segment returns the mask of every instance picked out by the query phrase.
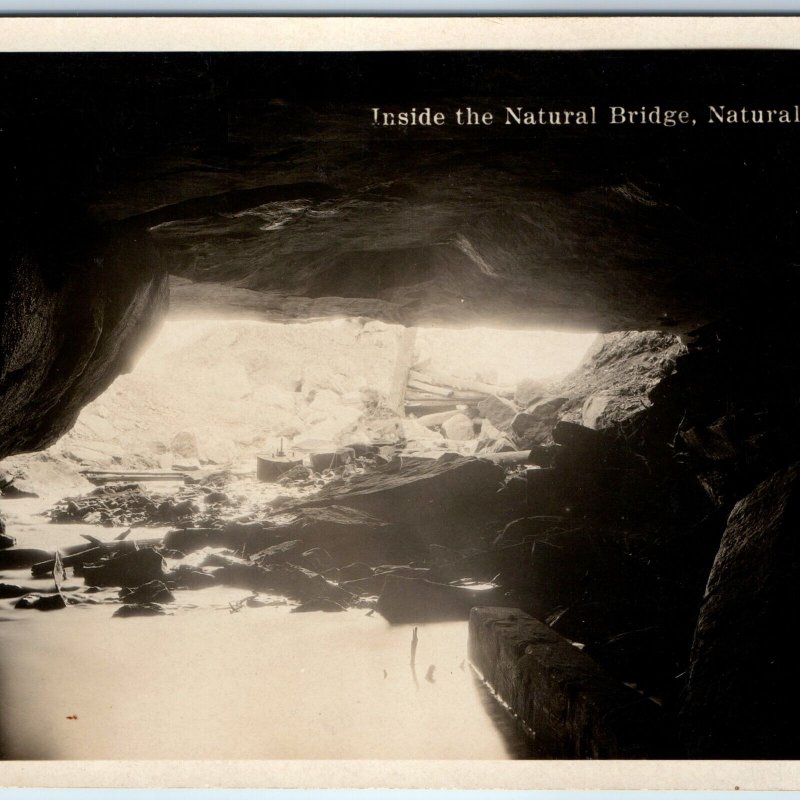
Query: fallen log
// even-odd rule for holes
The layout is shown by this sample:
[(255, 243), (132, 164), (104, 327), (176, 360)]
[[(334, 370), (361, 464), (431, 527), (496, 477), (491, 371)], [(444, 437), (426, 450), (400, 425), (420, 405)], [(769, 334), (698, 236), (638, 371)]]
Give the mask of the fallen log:
[(502, 396), (514, 396), (514, 387), (495, 386), (484, 382), (462, 378), (437, 371), (429, 369), (425, 372), (412, 369), (409, 374), (410, 379), (437, 385), (448, 386), (460, 390), (480, 393), (484, 395), (495, 394)]
[(493, 463), (505, 466), (513, 466), (528, 463), (530, 455), (530, 450), (516, 451), (493, 453), (477, 453), (476, 457), (481, 459), (490, 461)]
[[(431, 394), (446, 397), (452, 397), (455, 389), (438, 386), (434, 384), (419, 380), (409, 379), (407, 385), (410, 389), (414, 389)], [(408, 397), (408, 391), (405, 396)]]
[[(162, 543), (161, 539), (150, 538), (145, 540), (116, 540), (108, 542), (98, 542), (97, 545), (89, 543), (71, 546), (61, 549), (61, 561), (64, 566), (81, 566), (99, 558), (113, 553), (133, 551), (141, 547), (153, 547), (158, 546)], [(40, 560), (30, 565), (33, 577), (43, 577), (51, 573), (55, 566), (55, 559), (54, 554), (48, 559)]]
[(95, 485), (102, 485), (114, 482), (166, 482), (185, 481), (186, 475), (181, 472), (139, 472), (117, 471), (98, 471), (84, 470), (82, 473), (88, 481)]

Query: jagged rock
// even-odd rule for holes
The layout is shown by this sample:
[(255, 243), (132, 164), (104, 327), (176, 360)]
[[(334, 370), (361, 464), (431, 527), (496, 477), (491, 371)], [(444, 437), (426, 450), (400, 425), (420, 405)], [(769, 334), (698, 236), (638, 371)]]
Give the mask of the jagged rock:
[(552, 442), (552, 431), (559, 419), (559, 411), (566, 401), (564, 397), (557, 397), (543, 399), (515, 416), (511, 422), (510, 429), (519, 448), (528, 449), (538, 445), (544, 445)]
[(163, 615), (167, 612), (157, 603), (140, 603), (136, 604), (129, 604), (123, 605), (112, 614), (112, 617), (122, 618), (141, 617)]
[(471, 607), (497, 603), (502, 595), (495, 589), (474, 589), (462, 586), (453, 586), (421, 579), (406, 578), (387, 574), (376, 610), (392, 624), (468, 619)]
[(153, 580), (134, 588), (124, 588), (119, 591), (119, 598), (126, 604), (133, 604), (168, 603), (176, 601), (173, 594), (169, 590), (162, 580)]
[[(445, 454), (436, 460), (408, 457), (369, 473), (353, 476), (343, 488), (323, 489), (313, 498), (300, 504), (307, 508), (326, 505), (346, 506), (381, 517), (405, 528), (402, 540), (391, 527), (380, 528), (385, 546), (391, 545), (400, 552), (386, 554), (393, 560), (403, 561), (404, 549), (415, 544), (415, 538), (447, 545), (472, 533), (473, 527), (493, 514), (498, 501), (497, 493), (503, 484), (505, 469), (482, 459), (451, 454)], [(350, 560), (367, 560), (355, 549)], [(320, 546), (326, 546), (333, 554), (338, 555), (337, 548), (320, 541)], [(297, 531), (307, 542), (309, 537)]]
[(282, 563), (288, 561), (293, 561), (301, 556), (305, 548), (305, 544), (302, 540), (292, 539), (271, 546), (254, 554), (250, 557), (252, 561), (262, 566), (265, 566), (272, 563)]
[[(16, 539), (12, 536), (5, 534), (4, 532), (0, 532), (0, 549), (5, 549), (16, 546)], [(5, 530), (4, 524), (2, 520), (0, 520), (0, 531)]]
[(292, 520), (273, 529), (273, 535), (301, 540), (307, 549), (314, 547), (323, 547), (333, 558), (335, 564), (347, 564), (357, 559), (378, 564), (386, 560), (388, 555), (404, 551), (403, 541), (397, 541), (398, 532), (396, 528), (378, 517), (357, 509), (338, 504), (318, 508), (314, 507), (302, 508), (292, 512)]
[(447, 439), (461, 441), (475, 438), (475, 433), (473, 420), (469, 417), (462, 413), (457, 413), (442, 423), (441, 428), (444, 435)]
[(38, 594), (34, 593), (23, 596), (17, 602), (14, 607), (18, 609), (34, 609), (42, 611), (48, 611), (61, 609), (66, 607), (66, 602), (60, 593), (50, 594)]
[(692, 648), (689, 682), (683, 709), (684, 734), (691, 758), (795, 758), (797, 754), (797, 722), (800, 704), (793, 688), (796, 678), (796, 650), (793, 632), (799, 610), (797, 588), (800, 581), (800, 540), (796, 534), (800, 525), (800, 465), (795, 464), (761, 483), (733, 508), (709, 577)]
[(519, 410), (513, 402), (495, 395), (491, 395), (478, 403), (477, 408), (479, 413), (486, 418), (497, 428), (502, 431), (506, 431), (510, 430), (511, 423)]
[(161, 555), (152, 548), (144, 548), (136, 551), (115, 554), (111, 556), (102, 558), (93, 564), (85, 564), (83, 568), (84, 579), (89, 586), (117, 586), (134, 588), (154, 580), (163, 580), (165, 576), (165, 563)]

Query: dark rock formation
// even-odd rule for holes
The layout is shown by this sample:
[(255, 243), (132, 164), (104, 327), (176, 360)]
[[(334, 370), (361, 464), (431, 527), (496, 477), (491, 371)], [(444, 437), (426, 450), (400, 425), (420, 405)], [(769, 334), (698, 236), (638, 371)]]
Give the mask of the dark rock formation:
[(0, 390), (4, 411), (0, 432), (0, 455), (43, 447), (70, 426), (80, 408), (123, 370), (165, 304), (164, 264), (172, 271), (172, 312), (292, 319), (329, 314), (362, 315), (410, 323), (579, 327), (605, 331), (668, 328), (685, 332), (748, 306), (781, 304), (792, 288), (797, 236), (793, 203), (798, 167), (790, 126), (763, 126), (755, 140), (749, 126), (725, 126), (723, 147), (715, 127), (537, 126), (535, 133), (519, 125), (402, 129), (372, 125), (375, 97), (391, 111), (424, 101), (453, 113), (469, 84), (471, 103), (500, 115), (535, 98), (543, 106), (638, 102), (643, 95), (678, 98), (702, 116), (718, 74), (725, 74), (731, 106), (765, 102), (763, 87), (791, 89), (798, 61), (795, 53), (487, 53), (229, 54), (5, 55), (2, 172), (7, 235), (0, 293)]
[(800, 465), (795, 465), (770, 478), (734, 506), (713, 566), (696, 630), (687, 695), (683, 709), (689, 755), (699, 758), (796, 758), (800, 744), (796, 722), (800, 708), (795, 691), (791, 690), (796, 674), (796, 651), (793, 630), (798, 611), (797, 587), (800, 580), (800, 541), (797, 536), (800, 519)]
[(470, 657), (490, 685), (535, 735), (538, 748), (544, 756), (570, 758), (665, 758), (679, 756), (680, 749), (668, 722), (656, 705), (606, 674), (599, 665), (541, 622), (515, 608), (474, 608), (470, 616), (469, 641)]

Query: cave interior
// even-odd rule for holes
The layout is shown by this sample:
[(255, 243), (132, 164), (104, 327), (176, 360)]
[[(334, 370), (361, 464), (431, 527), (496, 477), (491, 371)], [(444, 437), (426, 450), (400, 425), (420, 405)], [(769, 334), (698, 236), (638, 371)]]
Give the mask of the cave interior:
[[(174, 533), (158, 546), (183, 554), (220, 539), (235, 556), (217, 557), (215, 579), (251, 589), (268, 573), (277, 592), (295, 592), (292, 541), (334, 553), (336, 563), (302, 562), (326, 588), (300, 598), (318, 609), (378, 594), (378, 609), (403, 624), (440, 616), (464, 619), (473, 605), (515, 608), (531, 618), (522, 641), (535, 649), (513, 668), (533, 671), (536, 643), (556, 633), (658, 717), (619, 716), (620, 739), (565, 706), (553, 753), (581, 757), (797, 758), (799, 752), (793, 635), (800, 567), (797, 338), (798, 154), (793, 125), (502, 125), (504, 107), (633, 107), (691, 108), (701, 118), (709, 105), (785, 107), (798, 65), (793, 51), (641, 52), (2, 54), (0, 120), (5, 232), (0, 297), (0, 459), (43, 453), (70, 433), (82, 412), (131, 369), (160, 330), (194, 320), (224, 320), (233, 325), (342, 321), (368, 332), (433, 329), (584, 332), (599, 336), (579, 366), (556, 381), (521, 381), (508, 392), (437, 401), (402, 416), (459, 447), (426, 444), (403, 457), (369, 448), (353, 452), (370, 465), (354, 475), (333, 458), (313, 495), (283, 498), (272, 510), (295, 513), (291, 529), (276, 534), (277, 523), (177, 513), (178, 494), (158, 514)], [(494, 110), (498, 123), (480, 127), (374, 126), (371, 109), (437, 108), (449, 113), (464, 106)], [(446, 587), (469, 592), (468, 579), (501, 588), (488, 602), (452, 598)], [(77, 560), (84, 574), (106, 569), (106, 585), (138, 590), (109, 576), (123, 566), (107, 555), (100, 565)], [(508, 619), (472, 619), (475, 637), (501, 636)], [(10, 547), (0, 552), (4, 570), (37, 565)], [(210, 572), (186, 569), (181, 580), (203, 585)], [(11, 507), (14, 481), (6, 474), (2, 512)], [(441, 433), (455, 418), (471, 435)], [(139, 463), (126, 470), (168, 469), (167, 462)], [(569, 695), (569, 686), (551, 682), (543, 691)], [(421, 426), (418, 417), (443, 413), (446, 418)], [(371, 444), (391, 445), (384, 427)], [(377, 567), (404, 564), (388, 578)], [(208, 481), (206, 496), (226, 489)]]

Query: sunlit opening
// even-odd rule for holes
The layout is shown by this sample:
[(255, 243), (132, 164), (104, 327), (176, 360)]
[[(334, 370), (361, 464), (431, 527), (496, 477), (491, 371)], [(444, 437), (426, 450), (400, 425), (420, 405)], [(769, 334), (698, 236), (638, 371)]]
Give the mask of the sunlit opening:
[(75, 463), (160, 469), (201, 464), (253, 464), (254, 453), (294, 448), (310, 441), (317, 446), (341, 446), (358, 441), (424, 440), (424, 446), (468, 452), (476, 449), (462, 438), (450, 443), (443, 432), (414, 424), (428, 413), (452, 410), (473, 411), (483, 397), (497, 392), (513, 403), (516, 386), (525, 381), (554, 381), (577, 367), (595, 334), (488, 329), (410, 329), (362, 319), (341, 319), (292, 324), (239, 321), (168, 321), (129, 375), (120, 376), (104, 395), (84, 409), (74, 429), (55, 447)]

